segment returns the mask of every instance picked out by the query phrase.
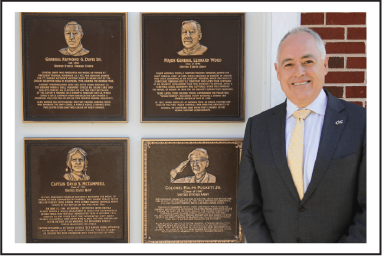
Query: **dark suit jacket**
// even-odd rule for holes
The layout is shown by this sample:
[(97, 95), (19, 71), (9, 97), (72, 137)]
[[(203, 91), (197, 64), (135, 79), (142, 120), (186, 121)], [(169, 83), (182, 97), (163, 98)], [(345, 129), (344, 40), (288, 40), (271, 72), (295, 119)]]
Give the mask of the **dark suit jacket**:
[[(286, 102), (253, 117), (248, 120), (243, 145), (237, 198), (238, 216), (245, 235), (248, 242), (276, 242), (280, 243), (291, 242), (325, 243), (334, 242), (366, 242), (366, 110), (359, 106), (336, 98), (326, 91), (328, 98), (327, 104), (319, 147), (311, 181), (302, 200), (300, 200), (287, 164), (285, 140), (286, 108)], [(337, 120), (343, 120), (343, 124), (335, 125)]]

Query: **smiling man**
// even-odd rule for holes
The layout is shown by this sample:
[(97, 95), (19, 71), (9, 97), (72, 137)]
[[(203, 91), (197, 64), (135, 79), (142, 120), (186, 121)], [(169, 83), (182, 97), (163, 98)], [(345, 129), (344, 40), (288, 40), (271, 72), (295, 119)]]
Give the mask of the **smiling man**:
[(200, 55), (204, 54), (207, 51), (208, 47), (204, 46), (199, 43), (202, 37), (201, 29), (201, 25), (196, 21), (192, 20), (187, 20), (182, 22), (182, 27), (181, 36), (184, 49), (178, 52), (177, 53), (182, 56), (193, 55)]
[(77, 147), (70, 149), (67, 156), (67, 166), (66, 171), (70, 173), (67, 173), (63, 176), (66, 180), (71, 181), (82, 181), (89, 180), (90, 176), (86, 174), (87, 169), (88, 165), (87, 156), (87, 152), (81, 148)]
[[(209, 166), (208, 155), (207, 150), (201, 148), (197, 148), (191, 152), (188, 156), (188, 160), (184, 161), (177, 167), (170, 172), (170, 179), (171, 183), (216, 183), (216, 177), (211, 174), (206, 172), (206, 168)], [(176, 179), (175, 179), (177, 175), (183, 171), (188, 163), (190, 163), (192, 171), (196, 175), (192, 176), (188, 176)]]
[(280, 243), (293, 242), (301, 243), (366, 242), (366, 110), (359, 106), (336, 98), (323, 89), (325, 76), (328, 72), (328, 59), (323, 42), (317, 33), (307, 28), (295, 28), (286, 34), (279, 44), (276, 67), (278, 79), (287, 98), (285, 102), (248, 120), (242, 151), (238, 192), (237, 196), (238, 216), (248, 242), (276, 242)]
[(59, 50), (63, 55), (80, 56), (87, 55), (90, 51), (82, 47), (81, 40), (84, 34), (81, 25), (75, 21), (71, 21), (66, 24), (64, 28), (64, 34), (66, 42), (69, 46), (67, 48), (63, 48)]

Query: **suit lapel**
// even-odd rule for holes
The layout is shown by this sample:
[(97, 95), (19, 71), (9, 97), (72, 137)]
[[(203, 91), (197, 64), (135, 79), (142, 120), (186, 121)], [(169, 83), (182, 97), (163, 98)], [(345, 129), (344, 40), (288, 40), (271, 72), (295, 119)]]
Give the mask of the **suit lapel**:
[[(345, 108), (338, 98), (336, 98), (329, 93), (328, 93), (328, 101), (322, 130), (321, 135), (319, 147), (311, 181), (303, 198), (301, 204), (305, 203), (305, 202), (312, 194), (319, 184), (321, 180), (325, 174), (328, 166), (332, 158), (334, 152), (337, 146), (339, 139), (346, 124), (347, 115), (339, 113)], [(336, 121), (341, 121), (341, 119), (344, 123), (336, 125)]]
[(292, 178), (288, 165), (286, 155), (285, 136), (286, 114), (286, 102), (274, 108), (274, 114), (268, 123), (269, 136), (271, 143), (272, 151), (276, 166), (283, 180), (291, 193), (295, 199), (299, 201), (299, 197)]

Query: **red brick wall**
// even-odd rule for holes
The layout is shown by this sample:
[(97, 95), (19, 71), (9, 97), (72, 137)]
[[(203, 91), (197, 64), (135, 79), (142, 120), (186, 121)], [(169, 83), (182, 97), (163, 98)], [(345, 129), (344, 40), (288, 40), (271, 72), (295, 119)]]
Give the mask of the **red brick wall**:
[(325, 89), (335, 96), (360, 105), (366, 108), (366, 13), (331, 13), (301, 13), (301, 26), (310, 28), (319, 34), (324, 41), (327, 53), (329, 57), (329, 72), (325, 79)]

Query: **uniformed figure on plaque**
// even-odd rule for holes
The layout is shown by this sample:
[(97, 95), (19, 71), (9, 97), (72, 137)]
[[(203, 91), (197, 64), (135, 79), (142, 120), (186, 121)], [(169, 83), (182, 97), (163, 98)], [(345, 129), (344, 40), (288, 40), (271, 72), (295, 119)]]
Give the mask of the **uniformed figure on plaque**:
[(208, 48), (204, 46), (199, 43), (202, 37), (201, 26), (198, 21), (192, 20), (187, 20), (182, 22), (182, 30), (181, 34), (182, 42), (184, 46), (184, 49), (178, 52), (177, 53), (182, 56), (195, 55), (202, 55), (206, 52)]
[(81, 25), (75, 21), (71, 21), (65, 25), (64, 30), (65, 39), (68, 46), (67, 48), (63, 48), (59, 50), (63, 55), (78, 56), (82, 56), (88, 54), (90, 51), (82, 47), (81, 40), (84, 34)]
[(88, 165), (87, 156), (87, 152), (81, 148), (77, 147), (70, 149), (67, 156), (67, 166), (66, 171), (71, 173), (67, 173), (63, 176), (66, 180), (71, 181), (82, 181), (89, 180), (90, 176), (86, 174), (87, 169)]
[[(197, 148), (191, 152), (188, 156), (188, 160), (184, 161), (177, 167), (170, 172), (170, 177), (171, 183), (216, 183), (216, 177), (211, 174), (206, 172), (206, 168), (209, 166), (208, 155), (207, 150), (201, 148)], [(177, 175), (183, 171), (189, 161), (191, 168), (195, 175), (193, 176), (188, 176), (181, 178), (175, 179)]]

